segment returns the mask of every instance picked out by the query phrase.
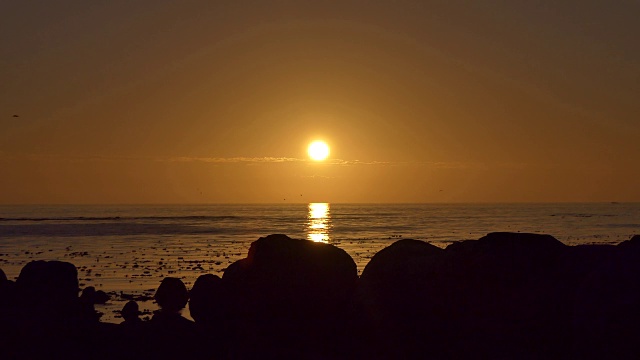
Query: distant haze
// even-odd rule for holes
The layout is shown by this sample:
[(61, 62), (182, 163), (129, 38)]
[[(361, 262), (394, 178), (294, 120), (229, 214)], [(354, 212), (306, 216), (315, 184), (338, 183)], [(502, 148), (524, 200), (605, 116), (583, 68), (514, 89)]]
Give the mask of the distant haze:
[[(0, 203), (258, 203), (309, 202), (536, 202), (640, 201), (640, 40), (640, 1), (347, 1), (325, 2), (281, 1), (40, 1), (3, 1), (0, 6)], [(316, 163), (308, 160), (307, 145), (320, 138), (331, 146), (330, 160)]]

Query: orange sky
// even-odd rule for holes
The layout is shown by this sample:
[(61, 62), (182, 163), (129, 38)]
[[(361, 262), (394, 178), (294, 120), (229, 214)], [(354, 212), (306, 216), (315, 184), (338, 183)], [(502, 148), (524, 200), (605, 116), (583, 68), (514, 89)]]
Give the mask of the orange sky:
[[(0, 203), (124, 203), (439, 202), (640, 201), (640, 100), (639, 2), (575, 1), (483, 1), (352, 2), (164, 1), (53, 2), (41, 1), (1, 2), (0, 13)], [(323, 164), (307, 161), (306, 146), (314, 139), (323, 139), (331, 145), (331, 159)]]

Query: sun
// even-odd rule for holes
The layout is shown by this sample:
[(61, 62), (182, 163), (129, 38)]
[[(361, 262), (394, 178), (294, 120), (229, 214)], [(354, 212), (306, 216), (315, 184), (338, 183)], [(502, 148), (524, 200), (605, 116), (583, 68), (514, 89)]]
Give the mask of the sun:
[(328, 157), (330, 153), (330, 149), (328, 145), (323, 141), (313, 141), (308, 147), (308, 153), (311, 159), (315, 161), (323, 161)]

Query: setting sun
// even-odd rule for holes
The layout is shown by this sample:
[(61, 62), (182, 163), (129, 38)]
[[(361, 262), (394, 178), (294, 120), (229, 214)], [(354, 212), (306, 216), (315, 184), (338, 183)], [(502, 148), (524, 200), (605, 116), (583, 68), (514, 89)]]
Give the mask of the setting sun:
[(308, 149), (308, 153), (311, 159), (315, 161), (323, 161), (329, 156), (330, 150), (329, 146), (325, 142), (321, 141), (314, 141), (309, 145)]

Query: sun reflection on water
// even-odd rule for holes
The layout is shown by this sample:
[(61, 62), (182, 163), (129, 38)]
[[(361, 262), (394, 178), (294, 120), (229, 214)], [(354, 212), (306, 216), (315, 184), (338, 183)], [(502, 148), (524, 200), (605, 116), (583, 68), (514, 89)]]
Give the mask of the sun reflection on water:
[(306, 231), (307, 233), (307, 239), (312, 241), (319, 242), (329, 243), (330, 241), (331, 220), (329, 203), (309, 203), (308, 207), (309, 211)]

